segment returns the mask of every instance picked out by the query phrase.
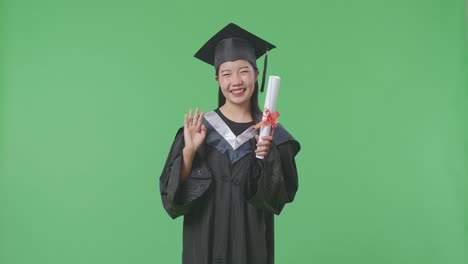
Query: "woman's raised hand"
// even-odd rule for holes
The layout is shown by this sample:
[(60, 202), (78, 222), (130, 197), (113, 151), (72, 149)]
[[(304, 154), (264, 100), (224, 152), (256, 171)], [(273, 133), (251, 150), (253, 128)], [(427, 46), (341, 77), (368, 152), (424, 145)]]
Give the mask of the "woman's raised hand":
[(185, 114), (184, 119), (184, 134), (185, 150), (192, 154), (196, 154), (195, 153), (204, 141), (206, 134), (206, 127), (202, 123), (204, 112), (199, 113), (199, 108), (197, 107), (192, 118), (192, 109), (190, 109), (188, 114)]

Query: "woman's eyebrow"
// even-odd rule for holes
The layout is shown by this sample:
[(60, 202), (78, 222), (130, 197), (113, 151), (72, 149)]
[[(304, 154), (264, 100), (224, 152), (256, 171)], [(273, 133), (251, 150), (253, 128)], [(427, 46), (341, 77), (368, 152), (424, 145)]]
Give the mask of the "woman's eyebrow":
[[(248, 70), (249, 66), (241, 66), (243, 67), (239, 67), (238, 70), (245, 69), (247, 68)], [(220, 73), (224, 72), (228, 72), (232, 71), (229, 69), (225, 69), (220, 71), (222, 72)]]

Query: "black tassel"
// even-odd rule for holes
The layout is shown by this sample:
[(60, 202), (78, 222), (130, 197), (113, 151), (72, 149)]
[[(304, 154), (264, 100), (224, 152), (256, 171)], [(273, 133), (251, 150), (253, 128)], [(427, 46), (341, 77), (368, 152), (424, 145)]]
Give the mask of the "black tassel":
[(262, 79), (262, 83), (260, 91), (261, 92), (263, 93), (265, 84), (266, 74), (267, 67), (268, 55), (268, 49), (267, 49), (264, 60), (263, 74)]

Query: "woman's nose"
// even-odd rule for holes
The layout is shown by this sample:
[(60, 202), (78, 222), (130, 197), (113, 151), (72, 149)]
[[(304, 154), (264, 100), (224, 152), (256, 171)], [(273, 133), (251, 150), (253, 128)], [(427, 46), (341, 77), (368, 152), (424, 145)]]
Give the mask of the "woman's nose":
[(243, 81), (240, 75), (241, 74), (233, 74), (232, 85), (236, 86), (237, 85), (241, 85)]

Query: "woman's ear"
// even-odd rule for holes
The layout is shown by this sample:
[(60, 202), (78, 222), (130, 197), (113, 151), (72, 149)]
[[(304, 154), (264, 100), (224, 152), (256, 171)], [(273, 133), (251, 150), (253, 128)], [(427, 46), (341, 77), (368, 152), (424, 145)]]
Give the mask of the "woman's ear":
[(256, 71), (255, 74), (255, 80), (258, 81), (259, 70), (257, 69), (258, 70), (254, 70)]
[(218, 83), (219, 82), (218, 77), (218, 75), (215, 75), (215, 79)]

